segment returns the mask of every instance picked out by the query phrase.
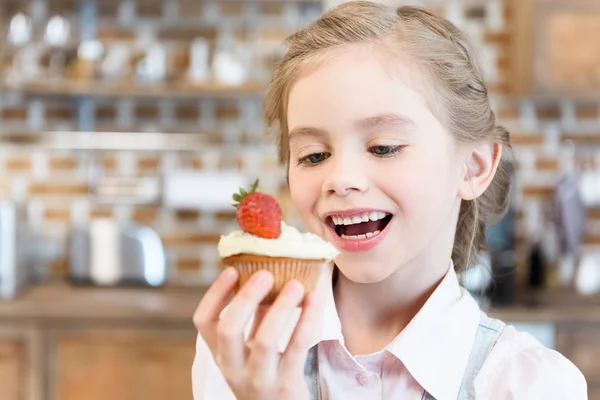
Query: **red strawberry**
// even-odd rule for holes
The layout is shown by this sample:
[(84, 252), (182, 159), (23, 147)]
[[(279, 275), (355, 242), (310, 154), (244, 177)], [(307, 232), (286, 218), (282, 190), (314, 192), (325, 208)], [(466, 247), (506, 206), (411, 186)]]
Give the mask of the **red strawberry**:
[(258, 180), (256, 180), (249, 193), (240, 188), (240, 194), (234, 194), (233, 199), (238, 203), (233, 205), (237, 208), (236, 216), (239, 224), (243, 231), (263, 238), (274, 239), (279, 237), (281, 233), (282, 212), (280, 206), (275, 198), (267, 194), (257, 192)]

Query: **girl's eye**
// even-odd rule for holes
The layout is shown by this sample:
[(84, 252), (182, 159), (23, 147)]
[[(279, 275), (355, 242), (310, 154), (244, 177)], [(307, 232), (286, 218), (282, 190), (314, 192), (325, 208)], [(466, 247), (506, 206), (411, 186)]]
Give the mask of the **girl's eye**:
[(315, 165), (319, 164), (326, 160), (331, 155), (328, 153), (322, 152), (320, 153), (314, 153), (306, 156), (300, 159), (299, 158), (298, 164)]
[(369, 151), (373, 154), (381, 157), (390, 156), (400, 152), (403, 150), (404, 146), (374, 146), (369, 148)]

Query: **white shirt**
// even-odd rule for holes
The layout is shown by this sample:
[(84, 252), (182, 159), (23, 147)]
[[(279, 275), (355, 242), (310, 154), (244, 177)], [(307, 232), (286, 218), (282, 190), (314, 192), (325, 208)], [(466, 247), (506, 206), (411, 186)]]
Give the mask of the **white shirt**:
[[(339, 318), (336, 311), (331, 285), (323, 285), (323, 321), (319, 340), (319, 368), (323, 399), (340, 400), (363, 399), (398, 399), (421, 400), (425, 390), (438, 400), (456, 400), (479, 322), (480, 310), (476, 302), (465, 289), (461, 288), (453, 268), (449, 268), (447, 274), (423, 307), (404, 330), (381, 352), (365, 356), (353, 357), (345, 347)], [(506, 326), (475, 380), (476, 399), (489, 400), (587, 400), (587, 384), (581, 372), (568, 360), (556, 351), (544, 347), (529, 334), (517, 332), (514, 327)], [(192, 370), (194, 400), (235, 400), (234, 396), (216, 365), (203, 339), (199, 336), (197, 341), (196, 356)], [(287, 338), (291, 335), (295, 323), (292, 319)], [(280, 344), (283, 352), (287, 339)]]

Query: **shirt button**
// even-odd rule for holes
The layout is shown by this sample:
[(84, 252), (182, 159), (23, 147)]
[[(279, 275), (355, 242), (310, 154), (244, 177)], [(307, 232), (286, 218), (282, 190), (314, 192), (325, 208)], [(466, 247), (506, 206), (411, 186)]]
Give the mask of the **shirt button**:
[(368, 375), (359, 373), (359, 374), (356, 375), (356, 378), (359, 384), (363, 386), (367, 386), (370, 384), (370, 380)]

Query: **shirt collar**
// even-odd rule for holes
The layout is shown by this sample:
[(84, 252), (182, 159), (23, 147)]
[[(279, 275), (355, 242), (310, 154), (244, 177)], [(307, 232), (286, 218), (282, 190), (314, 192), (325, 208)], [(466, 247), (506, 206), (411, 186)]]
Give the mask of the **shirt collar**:
[[(437, 400), (456, 399), (461, 386), (463, 374), (468, 362), (480, 318), (480, 311), (478, 305), (465, 289), (461, 288), (452, 263), (451, 263), (446, 275), (422, 308), (402, 332), (387, 346), (387, 350), (401, 361), (420, 385)], [(341, 324), (336, 309), (331, 282), (333, 267), (328, 267), (319, 288), (319, 303), (323, 305), (323, 318), (319, 336), (314, 343), (329, 340), (339, 340), (343, 346), (344, 342), (341, 330)]]

